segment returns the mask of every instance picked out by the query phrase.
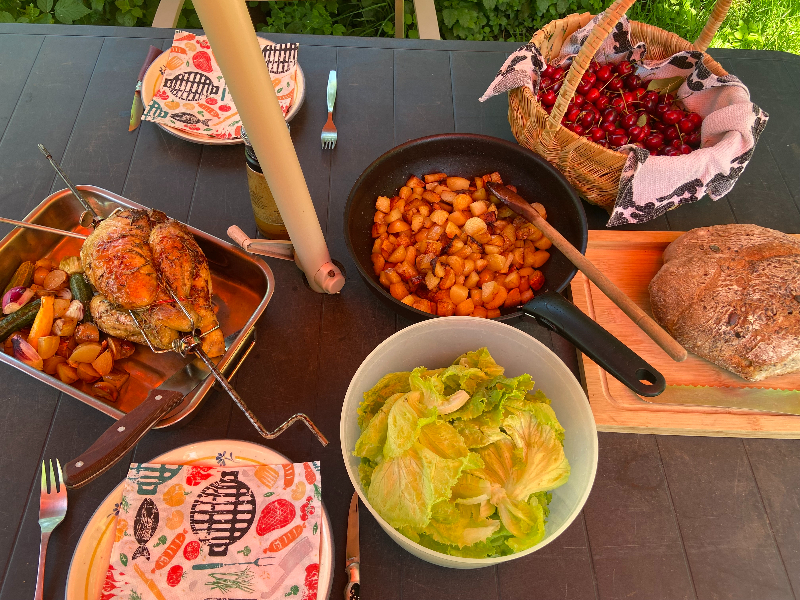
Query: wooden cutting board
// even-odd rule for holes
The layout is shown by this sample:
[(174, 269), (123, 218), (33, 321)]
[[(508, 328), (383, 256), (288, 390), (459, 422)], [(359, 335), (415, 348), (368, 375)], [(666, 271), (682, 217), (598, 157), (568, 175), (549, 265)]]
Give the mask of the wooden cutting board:
[[(588, 357), (581, 355), (583, 379), (599, 431), (738, 437), (800, 438), (800, 416), (785, 415), (746, 410), (679, 405), (691, 396), (704, 398), (738, 395), (751, 398), (756, 395), (766, 398), (789, 392), (800, 392), (800, 373), (774, 377), (758, 382), (749, 382), (691, 353), (685, 362), (676, 363), (582, 274), (578, 272), (571, 284), (574, 303), (582, 310), (662, 373), (668, 383), (664, 394), (676, 403), (667, 405), (649, 403), (610, 376)], [(648, 284), (663, 264), (661, 255), (668, 244), (683, 232), (644, 232), (590, 231), (586, 256), (624, 292), (651, 316)]]

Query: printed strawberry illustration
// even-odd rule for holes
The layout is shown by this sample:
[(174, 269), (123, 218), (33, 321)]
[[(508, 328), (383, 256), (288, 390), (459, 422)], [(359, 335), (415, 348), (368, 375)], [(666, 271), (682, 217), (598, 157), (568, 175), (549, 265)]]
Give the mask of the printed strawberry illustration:
[(206, 104), (210, 105), (214, 106), (213, 105), (217, 104), (218, 100), (212, 97), (211, 98), (207, 98), (205, 101)]
[(187, 543), (183, 550), (183, 554), (185, 559), (190, 561), (195, 559), (199, 557), (201, 546), (198, 541), (192, 541)]
[(189, 469), (186, 479), (186, 484), (190, 486), (195, 486), (200, 485), (200, 483), (212, 477), (212, 472), (211, 474), (212, 467), (195, 466)]
[(212, 72), (212, 68), (211, 59), (210, 55), (204, 51), (198, 51), (193, 55), (192, 60), (194, 65), (197, 69), (206, 73)]
[(205, 49), (210, 49), (210, 44), (206, 41), (208, 40), (198, 40), (198, 42), (199, 46)]
[(170, 568), (167, 574), (166, 581), (169, 586), (174, 587), (178, 585), (182, 581), (184, 568), (180, 565), (175, 565)]
[(223, 112), (227, 112), (231, 110), (231, 107), (228, 105), (220, 105), (218, 108), (219, 111)]
[(313, 564), (310, 564), (306, 567), (305, 572), (304, 589), (300, 600), (313, 600), (317, 598), (317, 594), (319, 574), (319, 566), (318, 562)]
[(159, 90), (155, 95), (155, 99), (156, 98), (163, 100), (167, 100), (169, 99), (169, 95), (163, 90)]

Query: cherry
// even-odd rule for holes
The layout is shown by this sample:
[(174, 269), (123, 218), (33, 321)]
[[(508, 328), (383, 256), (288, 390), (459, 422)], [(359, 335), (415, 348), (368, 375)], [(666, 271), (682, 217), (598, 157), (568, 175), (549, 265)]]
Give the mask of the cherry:
[(683, 117), (682, 111), (676, 110), (668, 110), (663, 113), (662, 118), (663, 122), (667, 124), (672, 125), (678, 123)]
[(613, 75), (611, 70), (609, 66), (603, 65), (598, 68), (596, 72), (597, 79), (603, 82), (607, 82), (611, 79)]
[(573, 124), (568, 128), (570, 129), (575, 133), (581, 137), (584, 133), (584, 128), (579, 124)]
[(557, 81), (563, 79), (564, 75), (564, 69), (560, 68), (555, 68), (552, 73), (552, 78)]
[(637, 126), (635, 125), (628, 130), (628, 134), (631, 142), (642, 142), (645, 138), (645, 131), (643, 127)]
[(601, 94), (594, 102), (595, 107), (599, 110), (603, 110), (609, 106), (610, 101), (608, 97)]
[(675, 140), (671, 140), (671, 142), (669, 145), (675, 148), (680, 148), (681, 144), (682, 146), (682, 141), (679, 139), (673, 139)]
[(645, 100), (652, 100), (658, 103), (659, 97), (657, 92), (653, 90), (646, 91), (646, 92), (644, 96)]
[(662, 96), (662, 102), (666, 104), (670, 104), (674, 103), (675, 99), (674, 95), (670, 93), (667, 93)]
[(697, 113), (693, 112), (689, 112), (686, 117), (690, 120), (695, 124), (696, 128), (699, 128), (703, 121), (703, 118)]
[(629, 62), (625, 61), (617, 65), (616, 70), (615, 68), (616, 73), (622, 76), (626, 76), (630, 75), (633, 71), (633, 65)]
[(655, 150), (659, 148), (663, 145), (664, 140), (664, 136), (659, 133), (652, 134), (644, 140), (644, 143), (647, 148), (651, 150)]
[(546, 77), (546, 76), (541, 78), (540, 85), (540, 89), (542, 89), (546, 90), (552, 86), (553, 82), (553, 81), (550, 77)]
[(575, 122), (578, 118), (580, 114), (580, 109), (578, 108), (572, 108), (567, 112), (566, 116), (566, 120), (570, 122)]
[(580, 124), (587, 130), (591, 128), (594, 124), (596, 120), (596, 116), (594, 112), (586, 111), (581, 114), (580, 120)]
[(671, 146), (670, 146), (663, 149), (662, 154), (665, 156), (676, 156), (681, 154), (680, 150)]
[(693, 121), (687, 118), (682, 118), (678, 123), (678, 127), (682, 133), (688, 134), (693, 132), (697, 128)]
[(558, 80), (553, 84), (552, 89), (552, 91), (557, 94), (560, 90), (563, 84), (563, 79), (559, 80)]
[(548, 64), (542, 72), (542, 76), (552, 78), (555, 68), (551, 65)]
[(644, 97), (646, 93), (646, 89), (642, 87), (638, 87), (634, 92), (636, 98), (640, 100)]
[(627, 143), (627, 136), (623, 134), (616, 133), (609, 136), (609, 142), (612, 147), (618, 147), (622, 146)]
[(574, 96), (572, 101), (576, 107), (580, 107), (584, 104), (585, 100), (585, 98), (582, 94), (578, 93), (577, 92)]
[(685, 141), (689, 146), (695, 148), (699, 148), (701, 144), (701, 138), (700, 133), (696, 131), (686, 136)]
[(551, 90), (549, 90), (542, 95), (542, 103), (547, 106), (551, 106), (555, 103), (556, 99), (556, 94)]
[(642, 103), (643, 108), (647, 113), (654, 114), (657, 106), (657, 104), (655, 100), (648, 98), (646, 98)]
[(662, 122), (658, 121), (654, 121), (652, 125), (652, 128), (659, 132), (664, 133), (670, 128)]
[(617, 92), (623, 89), (623, 83), (622, 79), (618, 77), (615, 77), (608, 82), (608, 88), (613, 91)]
[(640, 87), (641, 83), (641, 78), (635, 74), (631, 74), (626, 77), (625, 78), (624, 82), (627, 89), (631, 90), (635, 90)]
[(679, 140), (680, 135), (678, 129), (674, 127), (669, 127), (664, 133), (666, 139), (670, 141)]
[(603, 113), (602, 118), (603, 122), (614, 122), (618, 119), (619, 115), (618, 111), (613, 108), (607, 108)]
[(608, 132), (612, 132), (616, 129), (616, 125), (612, 122), (602, 122), (600, 126), (603, 130)]
[(586, 92), (585, 96), (585, 100), (589, 102), (594, 103), (600, 96), (600, 91), (596, 88), (592, 88)]
[(600, 67), (599, 62), (598, 64), (595, 60), (591, 61), (589, 66), (587, 70), (588, 72), (595, 73)]
[(577, 93), (585, 95), (593, 88), (591, 83), (582, 80), (576, 88)]
[(660, 118), (664, 118), (663, 117), (666, 112), (671, 110), (671, 104), (660, 103), (656, 107), (655, 111), (655, 115)]
[(615, 96), (611, 101), (611, 106), (620, 112), (623, 112), (627, 108), (624, 99), (620, 96)]
[(621, 120), (622, 127), (630, 131), (630, 129), (636, 125), (638, 119), (638, 115), (634, 114), (628, 114), (623, 116)]
[(605, 138), (606, 132), (599, 127), (593, 127), (588, 132), (592, 139), (592, 140), (596, 142)]
[(679, 148), (682, 154), (688, 154), (692, 152), (692, 147), (687, 144), (683, 143)]
[(591, 85), (593, 86), (596, 82), (597, 78), (594, 72), (585, 72), (582, 78), (582, 82), (587, 82)]
[(608, 142), (604, 139), (595, 142), (599, 145), (605, 148), (608, 148), (609, 146)]
[(636, 96), (633, 92), (629, 91), (622, 93), (622, 98), (626, 104), (630, 104), (636, 101), (637, 100)]

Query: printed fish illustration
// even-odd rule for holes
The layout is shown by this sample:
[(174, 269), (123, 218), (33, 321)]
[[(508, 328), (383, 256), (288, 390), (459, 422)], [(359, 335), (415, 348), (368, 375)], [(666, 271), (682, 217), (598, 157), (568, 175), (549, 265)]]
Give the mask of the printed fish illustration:
[(146, 498), (141, 503), (134, 520), (133, 529), (134, 537), (139, 546), (134, 552), (131, 558), (132, 561), (141, 556), (150, 561), (150, 554), (146, 545), (154, 535), (158, 527), (159, 521), (159, 512), (157, 507), (153, 500)]
[(197, 116), (187, 112), (181, 112), (179, 113), (173, 113), (169, 117), (177, 121), (191, 125), (196, 125), (201, 123), (207, 127), (211, 119), (200, 120)]

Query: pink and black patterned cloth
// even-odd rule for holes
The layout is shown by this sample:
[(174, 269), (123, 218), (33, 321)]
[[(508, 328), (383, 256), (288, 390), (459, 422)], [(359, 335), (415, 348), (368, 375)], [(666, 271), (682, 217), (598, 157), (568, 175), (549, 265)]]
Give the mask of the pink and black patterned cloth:
[[(686, 156), (652, 156), (648, 150), (631, 145), (622, 146), (619, 151), (627, 154), (613, 211), (607, 226), (647, 222), (681, 205), (697, 201), (706, 194), (716, 201), (730, 191), (752, 156), (756, 143), (768, 120), (768, 114), (750, 101), (749, 91), (739, 79), (732, 75), (719, 77), (710, 72), (702, 62), (703, 53), (696, 51), (683, 51), (663, 60), (647, 60), (647, 45), (642, 42), (632, 46), (629, 20), (624, 16), (603, 43), (594, 59), (603, 64), (615, 64), (627, 60), (637, 63), (635, 73), (645, 81), (681, 76), (687, 79), (674, 94), (688, 111), (698, 112), (704, 119), (701, 129), (702, 146)], [(531, 42), (512, 53), (479, 101), (524, 86), (537, 94), (540, 75), (546, 64), (539, 50)], [(563, 46), (554, 64), (565, 67), (579, 51), (602, 14), (573, 34)]]

